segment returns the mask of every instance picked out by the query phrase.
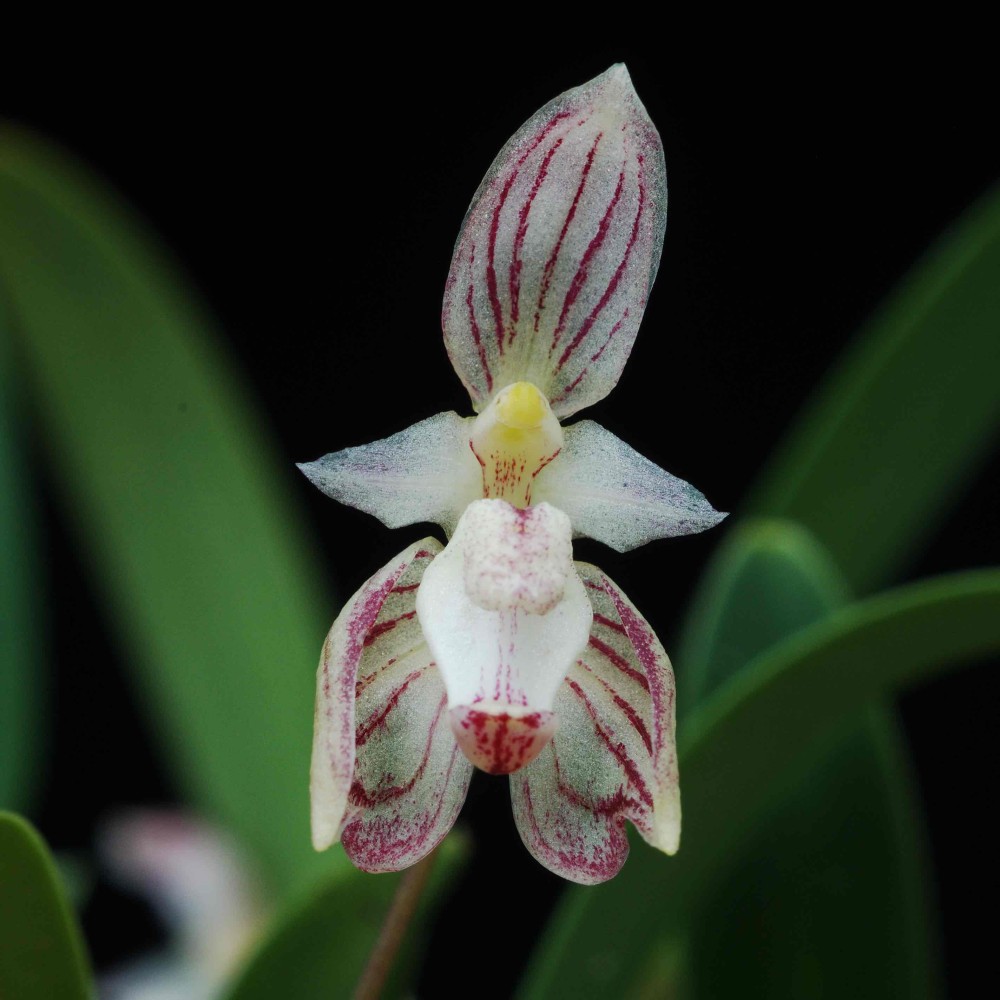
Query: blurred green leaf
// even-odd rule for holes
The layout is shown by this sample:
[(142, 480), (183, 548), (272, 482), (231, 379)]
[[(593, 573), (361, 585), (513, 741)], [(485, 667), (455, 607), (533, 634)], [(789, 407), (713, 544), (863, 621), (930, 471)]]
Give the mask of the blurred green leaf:
[(818, 391), (771, 462), (750, 502), (751, 511), (796, 519), (816, 534), (856, 589), (865, 593), (892, 579), (932, 533), (945, 509), (995, 444), (1000, 417), (1000, 281), (1000, 190), (994, 190), (937, 243), (861, 335)]
[[(922, 826), (893, 710), (872, 705), (838, 728), (832, 744), (813, 766), (786, 787), (727, 864), (714, 889), (698, 899), (685, 931), (688, 941), (686, 996), (711, 998), (747, 993), (779, 1000), (821, 995), (927, 997), (936, 981), (925, 884)], [(846, 602), (847, 588), (827, 554), (808, 532), (792, 522), (762, 520), (740, 523), (717, 549), (699, 590), (680, 658), (690, 669), (687, 686), (699, 700), (733, 676), (754, 657), (813, 622), (821, 620)]]
[(916, 810), (905, 746), (892, 713), (872, 706), (846, 728), (807, 771), (797, 769), (795, 780), (783, 783), (762, 825), (751, 826), (738, 853), (729, 859), (720, 880), (695, 903), (689, 960), (690, 996), (709, 998), (743, 994), (781, 1000), (813, 996), (928, 997), (938, 993), (937, 948), (932, 931), (926, 885), (921, 817)]
[(8, 127), (0, 132), (0, 290), (9, 297), (7, 314), (43, 421), (50, 468), (109, 606), (108, 620), (122, 635), (166, 754), (203, 810), (240, 834), (257, 853), (274, 882), (284, 887), (304, 881), (326, 865), (309, 847), (307, 791), (315, 662), (330, 616), (287, 489), (296, 473), (278, 455), (221, 349), (211, 322), (138, 224), (107, 190), (61, 152)]
[(45, 844), (30, 824), (12, 813), (0, 813), (0, 996), (6, 1000), (87, 1000), (92, 994), (88, 964), (76, 921), (67, 904), (57, 873)]
[(906, 587), (848, 606), (758, 656), (687, 719), (679, 746), (684, 797), (684, 832), (680, 853), (672, 860), (638, 842), (619, 877), (597, 888), (571, 888), (555, 913), (526, 978), (522, 996), (598, 997), (625, 991), (648, 964), (650, 951), (681, 935), (699, 903), (727, 872), (727, 865), (759, 826), (761, 816), (835, 744), (839, 728), (867, 703), (932, 674), (1000, 652), (1000, 570), (956, 574)]
[(848, 586), (825, 550), (808, 531), (792, 522), (774, 519), (753, 519), (738, 523), (717, 548), (696, 592), (679, 647), (678, 662), (684, 666), (683, 691), (688, 708), (698, 704), (756, 655), (847, 602)]
[(9, 341), (3, 323), (3, 302), (0, 294), (0, 568), (0, 752), (0, 808), (26, 809), (30, 801), (39, 763), (42, 723), (39, 698), (43, 666), (39, 652), (39, 589), (35, 529), (29, 478), (15, 425), (15, 397)]
[[(354, 869), (338, 847), (338, 866), (334, 873), (277, 919), (228, 995), (226, 1000), (313, 1000), (318, 997), (347, 997), (353, 994), (379, 933), (402, 876), (398, 874), (367, 875)], [(468, 853), (463, 838), (454, 832), (444, 841), (438, 851), (433, 870), (407, 934), (396, 971), (383, 994), (385, 1000), (412, 995), (413, 979), (420, 944), (446, 891), (456, 877)]]

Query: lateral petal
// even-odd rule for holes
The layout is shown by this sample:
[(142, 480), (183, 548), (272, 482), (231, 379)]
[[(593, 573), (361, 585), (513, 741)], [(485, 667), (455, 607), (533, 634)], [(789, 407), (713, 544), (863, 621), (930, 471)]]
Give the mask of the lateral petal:
[(564, 445), (558, 459), (541, 470), (534, 483), (534, 497), (558, 507), (570, 517), (575, 534), (596, 539), (623, 553), (655, 539), (697, 533), (719, 524), (728, 515), (716, 511), (697, 489), (662, 469), (596, 422), (583, 420), (564, 429)]
[(391, 436), (365, 445), (348, 448), (298, 466), (311, 482), (332, 498), (373, 515), (391, 528), (426, 521), (440, 524), (449, 534), (468, 503), (482, 495), (481, 468), (470, 450), (469, 439), (474, 418), (463, 418), (454, 412), (443, 412), (419, 422)]
[(462, 756), (447, 722), (444, 685), (425, 642), (415, 613), (416, 595), (424, 571), (442, 546), (430, 537), (413, 545), (372, 577), (346, 605), (327, 638), (318, 672), (315, 731), (311, 775), (313, 844), (320, 851), (340, 839), (353, 863), (365, 871), (391, 871), (409, 866), (430, 852), (450, 830), (465, 798), (472, 769)]
[(671, 854), (679, 848), (680, 802), (674, 727), (674, 679), (669, 659), (647, 622), (609, 578), (594, 566), (576, 563), (594, 611), (593, 625), (588, 646), (571, 670), (554, 702), (559, 727), (554, 738), (529, 765), (510, 778), (515, 820), (525, 846), (539, 862), (560, 876), (582, 884), (596, 884), (616, 875), (629, 853), (624, 820), (630, 820), (649, 844)]
[(603, 398), (615, 386), (631, 349), (660, 258), (666, 221), (666, 176), (661, 141), (633, 87), (625, 66), (619, 64), (587, 83), (555, 98), (524, 124), (498, 155), (474, 196), (457, 241), (445, 293), (442, 318), (446, 348), (478, 412), (496, 392), (515, 381), (530, 381), (543, 391), (560, 419)]

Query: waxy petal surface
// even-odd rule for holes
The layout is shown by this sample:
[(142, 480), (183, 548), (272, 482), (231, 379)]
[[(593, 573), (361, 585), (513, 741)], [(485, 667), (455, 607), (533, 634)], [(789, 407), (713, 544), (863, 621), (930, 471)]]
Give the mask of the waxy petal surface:
[(593, 538), (623, 553), (655, 539), (701, 532), (721, 522), (728, 515), (716, 511), (696, 488), (660, 468), (595, 421), (584, 420), (564, 429), (564, 445), (557, 461), (541, 470), (534, 483), (534, 496), (537, 501), (546, 501), (562, 510), (571, 518), (575, 535)]
[(593, 627), (588, 646), (568, 675), (553, 706), (560, 722), (556, 735), (532, 763), (510, 778), (515, 819), (523, 842), (538, 861), (558, 875), (582, 884), (596, 884), (616, 875), (629, 853), (624, 820), (630, 820), (650, 845), (674, 854), (680, 842), (680, 802), (674, 730), (674, 680), (669, 660), (651, 628), (615, 584), (594, 566), (576, 563), (594, 609)]
[(534, 383), (546, 395), (559, 419), (603, 398), (614, 387), (631, 350), (659, 262), (666, 221), (666, 176), (661, 141), (621, 64), (586, 84), (562, 94), (535, 114), (503, 148), (475, 194), (458, 239), (446, 288), (442, 318), (447, 351), (478, 412), (504, 386), (522, 380)]
[(331, 453), (313, 462), (299, 465), (300, 470), (322, 491), (336, 500), (371, 514), (391, 528), (426, 521), (440, 524), (449, 534), (468, 503), (482, 496), (482, 470), (470, 450), (469, 439), (474, 418), (463, 418), (453, 412), (443, 412), (419, 422), (385, 439)]
[(465, 798), (472, 769), (459, 750), (448, 723), (444, 685), (425, 642), (415, 613), (416, 593), (425, 570), (442, 546), (430, 537), (410, 547), (371, 578), (346, 605), (326, 640), (317, 677), (317, 700), (311, 779), (313, 845), (321, 851), (340, 838), (353, 864), (366, 871), (393, 871), (412, 865), (431, 851), (450, 830)]

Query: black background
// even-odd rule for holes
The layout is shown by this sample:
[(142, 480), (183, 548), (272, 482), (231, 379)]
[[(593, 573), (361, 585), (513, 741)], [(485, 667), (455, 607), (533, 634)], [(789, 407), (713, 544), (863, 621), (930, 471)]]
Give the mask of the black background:
[[(593, 44), (581, 49), (542, 38), (492, 49), (476, 40), (388, 51), (374, 36), (315, 36), (307, 24), (285, 36), (175, 43), (66, 59), (48, 51), (5, 88), (8, 116), (56, 138), (100, 170), (160, 233), (220, 320), (222, 332), (273, 429), (317, 547), (340, 599), (424, 530), (392, 531), (315, 493), (290, 464), (381, 437), (438, 411), (470, 409), (440, 342), (439, 311), (453, 243), (469, 199), (500, 145), (537, 106), (622, 59), (664, 140), (671, 196), (661, 270), (630, 362), (616, 391), (588, 413), (665, 468), (697, 485), (719, 509), (736, 510), (760, 466), (845, 342), (929, 244), (1000, 175), (993, 83), (974, 61), (899, 43), (790, 46), (770, 34), (722, 45), (677, 33), (649, 44)], [(115, 805), (173, 800), (177, 794), (137, 715), (109, 634), (54, 501), (46, 508), (58, 717), (40, 826), (57, 848), (89, 848), (95, 822)], [(971, 996), (991, 960), (992, 934), (971, 903), (998, 890), (989, 807), (996, 755), (990, 735), (1000, 687), (990, 665), (980, 665), (908, 693), (901, 705), (928, 816), (951, 995)], [(455, 954), (491, 956), (487, 996), (507, 994), (560, 883), (529, 859), (514, 831), (504, 782), (476, 777), (463, 818), (478, 838), (476, 862), (434, 936), (422, 993), (432, 997), (448, 987)], [(717, 539), (711, 534), (652, 544), (625, 557), (584, 542), (577, 555), (604, 567), (648, 616), (671, 651), (687, 599)], [(996, 562), (996, 463), (978, 477), (906, 578)], [(156, 937), (154, 921), (136, 902), (100, 883), (85, 914), (86, 932), (99, 966), (134, 952)], [(468, 914), (517, 886), (519, 925), (468, 930)]]

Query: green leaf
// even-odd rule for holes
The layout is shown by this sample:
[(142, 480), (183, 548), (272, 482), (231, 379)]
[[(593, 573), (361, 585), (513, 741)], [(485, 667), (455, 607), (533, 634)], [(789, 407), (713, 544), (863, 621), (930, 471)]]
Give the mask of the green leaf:
[(39, 706), (43, 666), (41, 662), (38, 621), (39, 593), (35, 532), (30, 486), (15, 423), (15, 397), (8, 339), (5, 334), (0, 300), (0, 568), (0, 752), (0, 808), (25, 809), (29, 805), (37, 774), (41, 749), (42, 714)]
[(48, 850), (32, 826), (15, 814), (2, 812), (0, 816), (0, 997), (12, 1000), (87, 1000), (92, 994), (88, 964), (76, 922), (69, 908)]
[[(872, 705), (840, 726), (829, 750), (785, 789), (727, 862), (715, 886), (696, 901), (694, 917), (687, 924), (686, 996), (710, 998), (748, 993), (778, 1000), (818, 995), (853, 996), (862, 988), (872, 996), (927, 997), (936, 979), (927, 899), (921, 825), (905, 753), (892, 709)], [(699, 589), (680, 661), (689, 668), (688, 685), (699, 700), (736, 674), (752, 658), (846, 603), (847, 588), (825, 551), (806, 530), (790, 522), (763, 520), (738, 524), (716, 552)]]
[(757, 657), (687, 719), (679, 747), (684, 795), (684, 833), (680, 853), (672, 860), (638, 842), (619, 877), (593, 889), (573, 888), (566, 895), (525, 979), (523, 997), (546, 997), (554, 993), (583, 998), (625, 991), (654, 947), (681, 934), (697, 904), (726, 872), (726, 862), (759, 826), (761, 815), (833, 745), (840, 727), (869, 702), (931, 675), (1000, 652), (1000, 570), (958, 574), (901, 588), (844, 608)]
[(701, 581), (688, 616), (677, 659), (684, 669), (683, 686), (686, 705), (698, 704), (753, 657), (847, 602), (848, 587), (828, 554), (809, 532), (792, 522), (773, 519), (754, 519), (737, 524), (717, 549)]
[(922, 824), (917, 810), (902, 737), (890, 710), (872, 706), (839, 730), (836, 739), (817, 762), (786, 784), (761, 825), (750, 828), (738, 852), (728, 860), (718, 882), (701, 896), (690, 921), (689, 996), (707, 998), (745, 994), (784, 1000), (813, 996), (927, 997), (937, 993), (936, 949), (925, 889)]
[(919, 550), (972, 473), (995, 444), (1000, 417), (1000, 295), (996, 274), (1000, 273), (1000, 190), (995, 190), (967, 213), (937, 244), (859, 337), (813, 398), (763, 475), (749, 507), (754, 511), (798, 520), (816, 534), (857, 590), (867, 592), (892, 579)]
[[(339, 848), (336, 871), (279, 917), (227, 996), (227, 1000), (313, 1000), (317, 997), (343, 997), (352, 996), (402, 877), (398, 874), (368, 875), (353, 868)], [(454, 832), (439, 847), (433, 870), (407, 934), (396, 973), (381, 996), (387, 999), (411, 995), (419, 943), (433, 920), (433, 915), (468, 855), (466, 843)]]
[(7, 313), (43, 423), (49, 468), (106, 600), (110, 624), (120, 631), (166, 755), (203, 811), (234, 830), (255, 850), (274, 883), (283, 886), (304, 882), (327, 865), (309, 847), (307, 790), (315, 664), (329, 615), (289, 492), (295, 472), (278, 454), (220, 346), (212, 323), (136, 221), (96, 179), (38, 139), (9, 128), (0, 131), (0, 293), (8, 296)]

